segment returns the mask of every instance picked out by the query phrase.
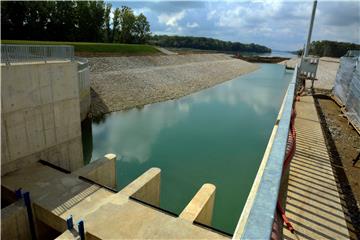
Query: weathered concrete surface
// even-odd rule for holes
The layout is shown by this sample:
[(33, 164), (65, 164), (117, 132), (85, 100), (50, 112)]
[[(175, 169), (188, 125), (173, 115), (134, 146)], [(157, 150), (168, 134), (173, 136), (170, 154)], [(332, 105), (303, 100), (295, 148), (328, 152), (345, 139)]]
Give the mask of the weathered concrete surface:
[(211, 226), (215, 197), (215, 193), (216, 187), (211, 184), (204, 184), (186, 207), (181, 213), (179, 217), (192, 223), (195, 221), (206, 225)]
[(40, 159), (46, 160), (56, 165), (69, 170), (74, 170), (82, 166), (83, 162), (81, 137), (80, 114), (77, 69), (76, 63), (72, 62), (62, 62), (60, 63), (34, 64), (19, 64), (7, 66), (1, 66), (1, 93), (2, 107), (1, 111), (2, 121), (1, 127), (2, 137), (1, 163), (2, 171), (2, 175), (27, 165)]
[(55, 239), (58, 240), (77, 240), (81, 239), (78, 233), (75, 229), (71, 229), (73, 230), (67, 230)]
[(349, 234), (344, 213), (331, 163), (324, 140), (324, 138), (312, 96), (301, 97), (301, 101), (296, 103), (297, 116), (295, 122), (295, 126), (297, 131), (296, 146), (296, 153), (291, 163), (290, 168), (288, 187), (286, 203), (286, 214), (296, 231), (296, 235), (292, 234), (285, 228), (284, 233), (285, 239), (349, 239)]
[(78, 71), (79, 92), (80, 100), (80, 111), (81, 121), (82, 121), (87, 118), (88, 114), (90, 111), (91, 98), (90, 89), (90, 71), (89, 67), (85, 67), (85, 68)]
[(66, 231), (66, 219), (71, 213), (75, 223), (81, 219), (84, 220), (87, 239), (105, 239), (136, 238), (141, 239), (148, 238), (177, 239), (181, 238), (214, 239), (226, 238), (224, 236), (192, 224), (185, 220), (165, 214), (147, 205), (142, 204), (131, 199), (128, 197), (136, 195), (136, 189), (143, 192), (144, 189), (138, 186), (146, 186), (145, 180), (150, 181), (150, 185), (159, 186), (160, 180), (160, 169), (153, 168), (143, 174), (140, 180), (135, 180), (129, 189), (115, 193), (107, 190), (103, 188), (78, 179), (75, 175), (63, 173), (49, 167), (36, 163), (31, 166), (12, 172), (2, 177), (2, 185), (14, 191), (20, 187), (31, 193), (35, 216), (37, 220), (47, 224), (58, 231), (62, 233)]
[(119, 192), (125, 196), (131, 196), (137, 199), (152, 205), (159, 207), (160, 205), (160, 178), (161, 170), (158, 168), (151, 168)]
[(1, 239), (6, 240), (14, 240), (12, 239), (24, 240), (31, 239), (31, 235), (28, 221), (27, 210), (22, 200), (20, 200), (2, 209), (1, 210)]
[(72, 172), (72, 174), (86, 178), (91, 180), (95, 182), (113, 189), (116, 189), (116, 155), (112, 154), (107, 154), (102, 158), (92, 162), (89, 164), (80, 169), (79, 169), (74, 172)]

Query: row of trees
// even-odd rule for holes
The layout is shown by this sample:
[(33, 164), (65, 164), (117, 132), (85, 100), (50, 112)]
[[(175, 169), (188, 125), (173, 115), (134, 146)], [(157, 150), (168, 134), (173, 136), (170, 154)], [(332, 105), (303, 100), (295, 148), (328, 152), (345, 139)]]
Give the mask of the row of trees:
[(164, 47), (183, 48), (191, 48), (205, 50), (211, 50), (233, 52), (259, 52), (257, 53), (271, 52), (271, 49), (261, 45), (250, 43), (252, 44), (245, 44), (237, 42), (224, 41), (216, 39), (201, 37), (179, 36), (155, 35), (150, 38), (150, 43)]
[[(322, 41), (313, 41), (310, 46), (309, 53), (309, 54), (314, 55), (321, 57), (325, 56), (328, 57), (341, 57), (345, 55), (348, 50), (360, 50), (360, 46), (359, 44), (343, 42), (339, 42), (333, 41), (324, 40)], [(302, 55), (303, 51), (303, 49), (297, 51), (297, 55)]]
[(74, 41), (97, 42), (144, 43), (148, 38), (150, 34), (150, 25), (143, 13), (136, 16), (131, 8), (124, 6), (120, 8), (116, 8), (112, 15), (112, 5), (109, 3), (106, 4), (102, 1), (6, 1), (1, 3), (1, 29), (2, 39), (33, 40)]

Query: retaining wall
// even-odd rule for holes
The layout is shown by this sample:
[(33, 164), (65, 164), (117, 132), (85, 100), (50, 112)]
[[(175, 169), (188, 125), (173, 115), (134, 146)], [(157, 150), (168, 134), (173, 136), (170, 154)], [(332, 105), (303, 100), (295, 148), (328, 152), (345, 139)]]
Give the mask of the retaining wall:
[(77, 66), (77, 62), (64, 61), (60, 62), (12, 64), (7, 66), (1, 66), (1, 92), (2, 104), (1, 115), (2, 119), (1, 124), (2, 145), (1, 158), (2, 175), (42, 159), (63, 168), (71, 171), (77, 169), (83, 165), (83, 156), (82, 151), (79, 97), (79, 88)]

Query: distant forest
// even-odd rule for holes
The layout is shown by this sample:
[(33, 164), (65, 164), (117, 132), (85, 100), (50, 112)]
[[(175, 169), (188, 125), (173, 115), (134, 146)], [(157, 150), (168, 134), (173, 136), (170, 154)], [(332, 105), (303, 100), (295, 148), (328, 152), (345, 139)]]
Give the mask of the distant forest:
[(252, 43), (250, 44), (245, 44), (237, 42), (224, 41), (216, 39), (210, 38), (201, 37), (181, 36), (153, 35), (155, 36), (151, 36), (149, 42), (152, 44), (157, 45), (162, 47), (183, 48), (189, 48), (205, 50), (211, 50), (233, 52), (255, 52), (260, 53), (271, 52), (271, 49), (264, 46)]
[(245, 44), (237, 42), (223, 41), (215, 39), (202, 37), (174, 36), (159, 35), (151, 36), (150, 25), (146, 17), (141, 13), (136, 16), (131, 8), (124, 6), (117, 8), (112, 12), (112, 5), (103, 1), (1, 1), (1, 38), (5, 40), (29, 40), (52, 41), (87, 42), (126, 43), (149, 43), (164, 47), (185, 48), (190, 48), (204, 50), (210, 50), (236, 52), (256, 52), (260, 53), (271, 52), (271, 49), (257, 44)]
[[(360, 45), (358, 44), (344, 42), (340, 42), (323, 40), (324, 41), (313, 41), (310, 46), (309, 54), (314, 55), (321, 57), (341, 57), (345, 55), (348, 50), (360, 50)], [(299, 55), (302, 55), (303, 51), (303, 49), (299, 50), (295, 52)]]
[(143, 13), (136, 16), (131, 8), (124, 6), (120, 8), (116, 8), (111, 15), (112, 4), (108, 3), (106, 4), (102, 1), (3, 1), (1, 4), (1, 29), (2, 39), (15, 40), (35, 40), (58, 41), (85, 42), (93, 42), (142, 43), (146, 42), (150, 34), (150, 25)]

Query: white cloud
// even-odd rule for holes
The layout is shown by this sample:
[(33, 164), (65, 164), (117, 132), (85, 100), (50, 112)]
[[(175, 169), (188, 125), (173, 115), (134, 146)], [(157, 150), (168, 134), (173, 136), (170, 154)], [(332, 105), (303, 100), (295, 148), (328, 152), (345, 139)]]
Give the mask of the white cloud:
[[(146, 14), (151, 26), (152, 32), (159, 34), (196, 36), (216, 38), (227, 41), (237, 41), (245, 43), (256, 43), (280, 50), (294, 50), (302, 47), (306, 40), (312, 7), (312, 0), (248, 0), (244, 1), (224, 0), (225, 1), (188, 2), (161, 2), (136, 3), (137, 9), (150, 9)], [(338, 1), (334, 0), (328, 1), (318, 1), (316, 13), (312, 40), (326, 40), (360, 42), (359, 12), (360, 6), (358, 1)]]
[(187, 26), (189, 28), (195, 28), (199, 27), (199, 24), (196, 22), (192, 22), (194, 23), (187, 23), (186, 27)]
[(178, 26), (178, 21), (184, 18), (186, 14), (186, 12), (187, 11), (183, 10), (182, 11), (172, 14), (163, 13), (158, 16), (158, 21), (161, 23), (166, 25), (167, 26), (174, 27)]
[(216, 16), (217, 11), (215, 10), (211, 10), (213, 11), (208, 12), (207, 16), (207, 20), (210, 20), (214, 18), (214, 16)]
[(151, 9), (146, 7), (142, 8), (140, 8), (134, 9), (134, 14), (137, 15), (141, 14), (141, 13), (146, 15), (147, 13), (151, 12)]

